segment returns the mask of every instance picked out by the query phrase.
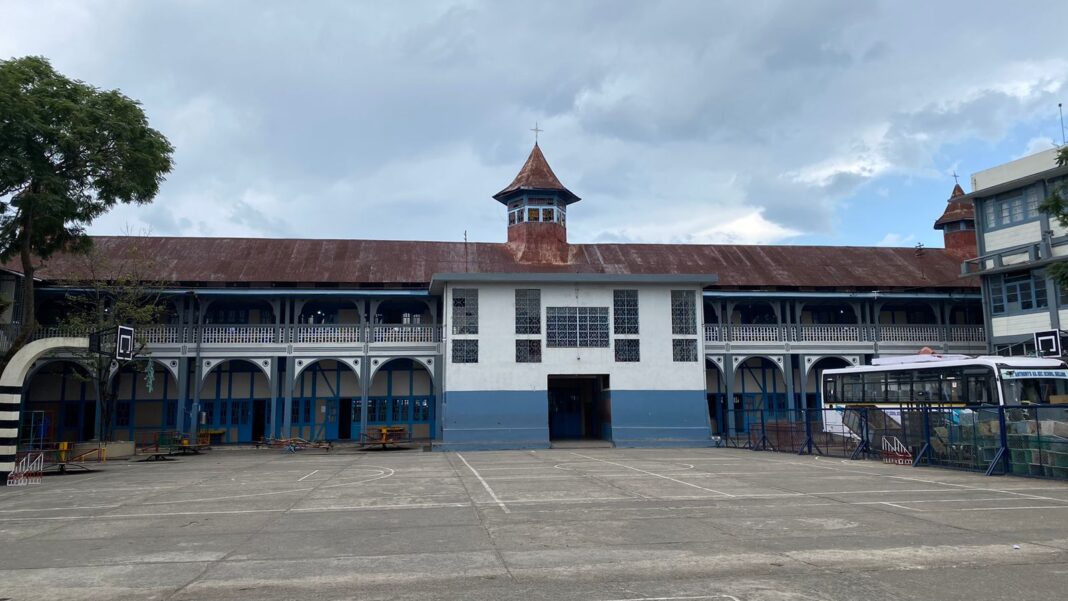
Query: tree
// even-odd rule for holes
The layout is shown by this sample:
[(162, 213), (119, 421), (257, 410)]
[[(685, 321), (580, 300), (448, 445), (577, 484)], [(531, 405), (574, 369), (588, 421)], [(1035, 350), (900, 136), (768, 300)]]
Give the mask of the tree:
[(162, 282), (158, 280), (159, 269), (154, 259), (135, 236), (130, 236), (134, 243), (108, 255), (95, 247), (78, 257), (76, 269), (80, 279), (60, 282), (73, 290), (64, 298), (68, 309), (60, 329), (79, 335), (103, 331), (115, 331), (118, 325), (134, 326), (136, 334), (134, 360), (119, 362), (114, 356), (82, 351), (76, 352), (76, 360), (86, 368), (98, 401), (96, 438), (107, 441), (111, 439), (116, 414), (117, 390), (109, 384), (114, 373), (131, 364), (148, 378), (154, 377), (155, 367), (147, 357), (143, 327), (159, 323), (167, 304), (161, 297)]
[[(1052, 187), (1048, 196), (1040, 205), (1039, 209), (1045, 212), (1063, 228), (1068, 228), (1068, 185), (1063, 181)], [(1068, 262), (1060, 261), (1050, 265), (1047, 269), (1052, 278), (1063, 288), (1068, 288)], [(1068, 165), (1068, 146), (1062, 146), (1058, 153), (1056, 161), (1058, 166)]]
[(23, 319), (19, 333), (0, 365), (0, 369), (29, 339), (36, 327), (34, 285), (35, 262), (44, 261), (57, 252), (83, 252), (91, 245), (85, 229), (93, 220), (120, 203), (148, 203), (154, 198), (165, 175), (171, 170), (173, 147), (161, 133), (149, 127), (139, 103), (116, 90), (104, 91), (56, 72), (44, 57), (25, 57), (0, 62), (0, 261), (7, 261), (18, 255), (23, 275)]

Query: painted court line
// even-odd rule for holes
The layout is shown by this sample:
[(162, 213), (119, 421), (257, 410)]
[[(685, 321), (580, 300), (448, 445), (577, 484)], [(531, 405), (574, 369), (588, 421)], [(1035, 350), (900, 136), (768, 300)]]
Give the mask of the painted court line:
[(671, 481), (688, 486), (709, 492), (715, 493), (727, 497), (735, 497), (733, 495), (680, 480), (663, 475), (618, 463), (592, 457), (572, 452), (571, 454), (580, 457), (587, 459), (621, 467), (649, 475)]
[(313, 475), (319, 472), (320, 470), (319, 471), (318, 469), (313, 471), (298, 479), (297, 481), (300, 482)]
[(660, 597), (648, 597), (608, 600), (609, 601), (691, 601), (717, 599), (727, 599), (733, 601), (742, 601), (738, 598), (730, 595), (705, 595), (703, 596), (682, 596)]
[(502, 510), (505, 513), (512, 513), (505, 505), (498, 497), (482, 476), (476, 471), (460, 453), (456, 453), (457, 456), (477, 478), (491, 497)]

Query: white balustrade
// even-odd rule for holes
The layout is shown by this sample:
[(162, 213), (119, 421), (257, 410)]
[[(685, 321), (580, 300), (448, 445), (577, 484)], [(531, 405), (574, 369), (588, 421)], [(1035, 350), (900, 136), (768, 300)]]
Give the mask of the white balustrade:
[(943, 326), (931, 325), (880, 325), (880, 342), (940, 342), (944, 340), (945, 336), (945, 331)]
[(275, 342), (275, 326), (247, 325), (213, 325), (199, 327), (202, 344), (270, 344)]
[(726, 339), (725, 327), (717, 324), (704, 324), (704, 340), (707, 342), (724, 342)]
[(140, 326), (135, 328), (135, 336), (146, 344), (178, 344), (185, 341), (185, 332), (186, 328), (182, 326), (156, 325), (152, 326)]
[(314, 325), (299, 325), (294, 327), (292, 342), (297, 343), (328, 344), (337, 344), (358, 343), (362, 341), (362, 334), (363, 326), (354, 324), (350, 325), (340, 324), (318, 324)]
[(730, 337), (732, 341), (739, 342), (776, 342), (784, 340), (783, 326), (775, 325), (730, 325)]
[(949, 336), (949, 341), (954, 342), (963, 342), (986, 343), (985, 327), (974, 325), (959, 326), (949, 326), (948, 330)]
[(801, 325), (796, 328), (795, 342), (860, 342), (864, 341), (862, 333), (867, 326), (840, 324), (831, 325)]
[(416, 325), (396, 324), (394, 325), (377, 325), (373, 327), (373, 333), (372, 342), (377, 343), (435, 343), (441, 340), (441, 326), (431, 325)]

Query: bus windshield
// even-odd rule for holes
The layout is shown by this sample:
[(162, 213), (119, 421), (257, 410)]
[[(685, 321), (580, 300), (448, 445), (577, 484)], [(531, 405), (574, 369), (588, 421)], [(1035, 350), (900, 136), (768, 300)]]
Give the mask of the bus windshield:
[(1011, 405), (1045, 404), (1054, 403), (1068, 403), (1068, 369), (1014, 368), (1001, 368), (1004, 404)]

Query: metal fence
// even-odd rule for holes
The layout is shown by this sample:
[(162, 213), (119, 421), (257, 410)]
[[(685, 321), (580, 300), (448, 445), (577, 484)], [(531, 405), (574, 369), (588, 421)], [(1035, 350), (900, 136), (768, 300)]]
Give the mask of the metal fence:
[(892, 406), (781, 410), (756, 409), (736, 412), (736, 432), (722, 435), (727, 446), (760, 450), (822, 455), (856, 459), (874, 459), (889, 463), (917, 466), (924, 465), (984, 472), (988, 475), (1007, 474), (1062, 479), (1068, 479), (1068, 405), (984, 406), (968, 408), (904, 404)]

